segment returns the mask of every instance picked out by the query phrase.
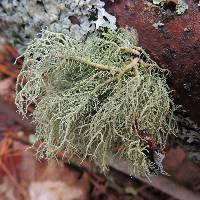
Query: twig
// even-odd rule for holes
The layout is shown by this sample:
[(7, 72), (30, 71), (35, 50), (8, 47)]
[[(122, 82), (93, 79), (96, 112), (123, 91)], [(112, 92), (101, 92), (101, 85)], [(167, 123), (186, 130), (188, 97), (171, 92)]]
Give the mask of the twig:
[(98, 70), (106, 71), (110, 71), (114, 68), (109, 67), (111, 66), (95, 63), (96, 62), (92, 62), (89, 60), (84, 59), (79, 57), (71, 56), (69, 57), (67, 57), (67, 59), (77, 61), (81, 63), (89, 66), (94, 68)]
[[(184, 187), (177, 184), (166, 177), (162, 176), (155, 176), (150, 178), (150, 182), (147, 178), (144, 178), (140, 176), (135, 176), (136, 178), (145, 183), (152, 186), (157, 189), (179, 200), (199, 200), (200, 198), (200, 194), (196, 193), (193, 192)], [(128, 174), (130, 175), (131, 173), (126, 162), (125, 161), (117, 160), (112, 160), (112, 163), (109, 165), (116, 169), (123, 172), (123, 173)]]
[(141, 54), (138, 50), (125, 47), (121, 47), (119, 48), (121, 52), (122, 51), (136, 55), (140, 56), (139, 55)]
[[(80, 57), (70, 56), (71, 57), (67, 57), (67, 59), (77, 61), (79, 62), (95, 68), (98, 70), (109, 71), (113, 70), (114, 68), (107, 65), (99, 64), (100, 63), (91, 62), (90, 60), (86, 60), (86, 59)], [(136, 55), (138, 55), (139, 57), (140, 53), (138, 50), (125, 47), (120, 47), (119, 50), (122, 51)], [(129, 68), (127, 67), (131, 67), (127, 65), (126, 67)], [(138, 58), (137, 63), (139, 60)], [(134, 61), (135, 63), (135, 58)], [(133, 62), (132, 64), (134, 64)], [(130, 64), (131, 66), (131, 63)]]

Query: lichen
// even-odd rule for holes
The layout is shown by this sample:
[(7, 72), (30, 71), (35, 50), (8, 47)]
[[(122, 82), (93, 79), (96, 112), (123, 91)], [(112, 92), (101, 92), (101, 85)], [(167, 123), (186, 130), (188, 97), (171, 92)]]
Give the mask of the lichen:
[(178, 2), (176, 6), (176, 13), (180, 15), (185, 13), (186, 11), (187, 9), (188, 11), (188, 4), (184, 2), (186, 1), (183, 0), (178, 0)]
[(172, 1), (168, 0), (153, 0), (153, 4), (163, 6), (166, 4), (168, 4), (172, 2), (173, 3), (176, 5), (176, 13), (180, 15), (185, 13), (188, 8), (188, 4), (184, 1), (186, 0), (170, 0)]
[(165, 24), (160, 21), (158, 21), (158, 22), (153, 24), (153, 27), (156, 29), (158, 29), (164, 26)]
[(10, 1), (6, 0), (0, 0), (0, 31), (8, 38), (9, 42), (13, 43), (17, 47), (19, 52), (23, 53), (27, 43), (33, 38), (35, 37), (37, 33), (41, 31), (42, 28), (48, 27), (50, 31), (57, 32), (61, 32), (65, 34), (72, 35), (70, 36), (79, 39), (84, 38), (87, 34), (102, 28), (103, 27), (112, 28), (116, 28), (116, 18), (105, 11), (104, 7), (105, 3), (100, 0), (62, 0), (58, 1), (52, 0), (33, 0), (29, 1), (25, 0), (19, 0), (21, 1), (13, 0)]
[(89, 158), (95, 161), (104, 172), (113, 158), (119, 157), (127, 161), (132, 172), (136, 174), (150, 175), (156, 164), (148, 157), (150, 145), (142, 134), (147, 133), (154, 137), (157, 144), (161, 149), (165, 147), (168, 134), (176, 132), (176, 124), (173, 113), (176, 107), (170, 97), (170, 91), (166, 81), (165, 73), (149, 56), (142, 48), (136, 46), (135, 35), (135, 30), (120, 29), (116, 31), (109, 30), (98, 35), (92, 36), (83, 42), (78, 41), (64, 34), (47, 31), (43, 31), (40, 37), (33, 40), (29, 45), (24, 54), (24, 62), (23, 67), (18, 77), (17, 86), (16, 104), (19, 112), (26, 116), (29, 105), (34, 104), (36, 109), (33, 113), (33, 118), (36, 124), (36, 133), (37, 141), (41, 141), (42, 143), (37, 152), (39, 157), (50, 158), (56, 155), (61, 150), (65, 154), (75, 155), (82, 160)]

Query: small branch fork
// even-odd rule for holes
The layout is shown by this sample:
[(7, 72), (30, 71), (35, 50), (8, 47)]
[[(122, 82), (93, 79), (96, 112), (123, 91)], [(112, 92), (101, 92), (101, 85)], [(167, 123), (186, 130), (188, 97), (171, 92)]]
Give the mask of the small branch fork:
[(72, 57), (68, 57), (67, 59), (77, 61), (81, 63), (96, 69), (98, 70), (105, 71), (111, 71), (112, 69), (110, 66), (106, 65), (100, 64), (93, 62), (90, 61), (80, 57), (70, 56)]
[[(119, 69), (115, 67), (111, 67), (108, 65), (101, 64), (90, 61), (80, 57), (71, 56), (66, 59), (71, 60), (73, 60), (81, 63), (93, 68), (97, 70), (104, 71), (116, 71), (116, 75), (112, 80), (110, 79), (107, 81), (108, 83), (112, 81), (119, 80), (126, 74), (133, 69), (136, 73), (137, 75), (138, 73), (138, 68), (141, 63), (142, 65), (142, 63), (139, 57), (135, 57), (130, 63)], [(141, 54), (138, 50), (125, 47), (120, 47), (119, 50), (123, 52), (129, 53), (135, 55), (140, 56)], [(144, 65), (144, 62), (143, 63)]]
[(127, 73), (133, 69), (134, 69), (136, 73), (138, 73), (138, 69), (139, 63), (138, 63), (140, 59), (137, 57), (135, 58), (134, 58), (132, 62), (130, 64), (126, 65), (121, 69), (118, 71), (118, 75), (116, 76), (117, 80), (119, 80)]
[(122, 51), (123, 51), (127, 53), (133, 54), (139, 56), (141, 54), (138, 50), (125, 47), (121, 47), (119, 48), (121, 52)]

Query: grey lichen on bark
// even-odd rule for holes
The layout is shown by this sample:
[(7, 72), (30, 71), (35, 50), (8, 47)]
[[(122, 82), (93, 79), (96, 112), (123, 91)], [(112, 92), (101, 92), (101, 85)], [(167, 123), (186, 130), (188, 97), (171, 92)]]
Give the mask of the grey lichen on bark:
[(82, 39), (89, 33), (93, 32), (97, 30), (105, 27), (110, 28), (116, 28), (116, 18), (105, 11), (104, 7), (105, 3), (100, 0), (62, 0), (58, 1), (52, 0), (19, 0), (21, 1), (13, 0), (10, 1), (6, 0), (0, 0), (0, 29), (1, 33), (7, 38), (9, 42), (16, 46), (19, 52), (23, 53), (25, 49), (28, 42), (33, 38), (44, 28), (48, 27), (49, 30), (55, 32), (61, 32), (65, 34), (69, 34), (73, 37), (77, 39)]

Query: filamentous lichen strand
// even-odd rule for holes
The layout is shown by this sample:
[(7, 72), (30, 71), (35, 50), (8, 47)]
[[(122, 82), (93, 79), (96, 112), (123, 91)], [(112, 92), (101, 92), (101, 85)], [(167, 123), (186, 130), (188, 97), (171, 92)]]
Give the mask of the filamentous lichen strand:
[[(106, 171), (111, 160), (116, 157), (122, 158), (127, 161), (132, 172), (137, 175), (141, 174), (149, 176), (156, 165), (148, 156), (149, 149), (150, 147), (147, 140), (140, 135), (142, 132), (147, 133), (155, 138), (157, 144), (161, 149), (165, 147), (168, 134), (176, 132), (176, 124), (173, 113), (176, 108), (170, 97), (170, 91), (166, 81), (165, 73), (159, 67), (141, 47), (137, 47), (137, 43), (134, 30), (120, 29), (118, 30), (109, 30), (97, 36), (93, 36), (84, 42), (80, 42), (66, 35), (47, 31), (43, 31), (40, 38), (36, 38), (28, 47), (24, 55), (24, 64), (17, 81), (17, 88), (16, 102), (19, 112), (26, 116), (28, 106), (34, 103), (36, 108), (33, 113), (33, 118), (36, 124), (36, 133), (37, 141), (41, 141), (42, 145), (38, 149), (37, 153), (38, 157), (53, 158), (60, 150), (69, 155), (75, 155), (81, 160), (89, 158), (97, 163), (101, 170)], [(137, 129), (133, 124), (137, 120)], [(26, 82), (21, 80), (26, 79)]]

